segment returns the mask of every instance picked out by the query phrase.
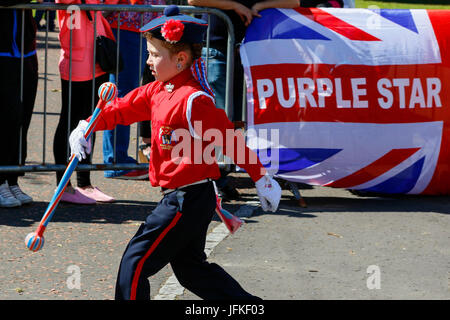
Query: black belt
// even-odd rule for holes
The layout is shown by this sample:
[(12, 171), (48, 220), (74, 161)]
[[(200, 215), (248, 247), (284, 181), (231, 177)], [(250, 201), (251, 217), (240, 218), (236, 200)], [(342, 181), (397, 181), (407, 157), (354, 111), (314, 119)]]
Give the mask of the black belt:
[(212, 180), (213, 179), (208, 178), (195, 182), (185, 185), (178, 187), (174, 189), (170, 189), (162, 187), (159, 189), (161, 189), (161, 193), (164, 195), (168, 194), (174, 191), (180, 190), (187, 187), (200, 184), (205, 183), (212, 181)]

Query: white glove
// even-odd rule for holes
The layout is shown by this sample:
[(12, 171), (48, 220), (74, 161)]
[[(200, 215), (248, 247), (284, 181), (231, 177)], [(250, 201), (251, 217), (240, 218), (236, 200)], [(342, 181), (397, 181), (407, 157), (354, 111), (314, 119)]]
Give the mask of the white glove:
[(78, 125), (71, 133), (69, 137), (69, 142), (71, 151), (71, 155), (74, 154), (80, 162), (82, 159), (86, 159), (87, 154), (90, 154), (91, 150), (91, 138), (88, 142), (84, 137), (85, 133), (88, 126), (88, 122), (84, 120), (81, 120)]
[(277, 182), (274, 179), (267, 175), (262, 177), (262, 178), (255, 182), (256, 189), (261, 203), (262, 209), (265, 211), (269, 211), (275, 212), (277, 209), (280, 201), (281, 195), (281, 188)]

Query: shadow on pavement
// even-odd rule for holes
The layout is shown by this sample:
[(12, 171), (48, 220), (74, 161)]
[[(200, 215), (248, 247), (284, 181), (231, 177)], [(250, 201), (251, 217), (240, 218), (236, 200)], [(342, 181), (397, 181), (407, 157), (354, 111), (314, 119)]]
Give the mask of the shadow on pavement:
[[(323, 211), (332, 212), (433, 212), (444, 214), (450, 214), (450, 196), (421, 195), (389, 194), (353, 192), (349, 190), (320, 187), (304, 188), (300, 187), (301, 191), (302, 196), (308, 206), (305, 208), (300, 207), (293, 194), (288, 191), (288, 188), (283, 187), (284, 192), (281, 199), (277, 213), (265, 212), (259, 209), (253, 215), (270, 214), (284, 214), (292, 216), (305, 217), (305, 213), (319, 212)], [(248, 178), (233, 177), (233, 185), (240, 191), (240, 202), (256, 201), (254, 189), (250, 194), (244, 189), (254, 188), (253, 182)], [(322, 196), (326, 193), (333, 193), (333, 191), (339, 191), (339, 196)], [(345, 196), (341, 196), (344, 191)]]
[[(81, 222), (88, 223), (111, 224), (120, 224), (127, 221), (144, 221), (147, 216), (156, 205), (154, 202), (136, 201), (121, 201), (111, 204), (101, 204), (85, 206), (61, 203), (58, 206), (49, 224), (53, 222), (68, 222), (77, 223)], [(48, 202), (35, 202), (31, 205), (18, 208), (0, 208), (0, 225), (23, 227), (29, 226), (40, 221), (48, 205)]]

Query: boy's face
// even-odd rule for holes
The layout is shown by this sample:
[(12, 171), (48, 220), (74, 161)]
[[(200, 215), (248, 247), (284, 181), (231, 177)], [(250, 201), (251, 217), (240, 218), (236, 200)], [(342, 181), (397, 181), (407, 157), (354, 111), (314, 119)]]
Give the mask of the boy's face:
[(147, 41), (147, 48), (149, 55), (147, 62), (146, 62), (156, 80), (164, 82), (170, 79), (180, 72), (177, 68), (177, 55), (171, 55), (170, 51), (162, 45), (162, 41), (158, 39), (153, 38)]

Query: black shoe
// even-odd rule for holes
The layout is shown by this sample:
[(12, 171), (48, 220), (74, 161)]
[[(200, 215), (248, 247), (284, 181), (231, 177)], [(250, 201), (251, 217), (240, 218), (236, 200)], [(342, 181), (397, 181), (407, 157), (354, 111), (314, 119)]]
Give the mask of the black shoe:
[(228, 185), (227, 185), (222, 188), (218, 188), (218, 193), (220, 198), (221, 197), (223, 201), (238, 200), (240, 197), (240, 195), (238, 191), (234, 188)]

